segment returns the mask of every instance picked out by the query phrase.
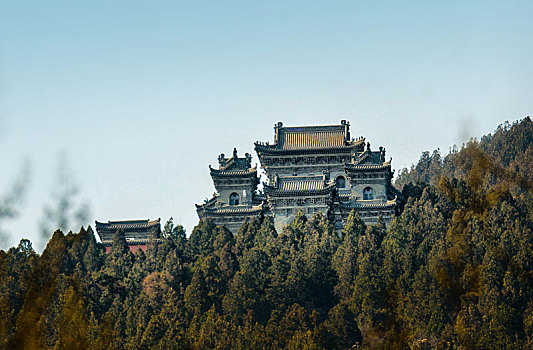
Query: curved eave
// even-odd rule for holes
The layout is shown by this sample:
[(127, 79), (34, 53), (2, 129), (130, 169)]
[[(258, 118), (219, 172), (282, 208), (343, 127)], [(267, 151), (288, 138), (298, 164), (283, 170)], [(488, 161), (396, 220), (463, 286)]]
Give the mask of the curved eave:
[[(147, 245), (150, 241), (150, 239), (144, 239), (140, 240), (126, 240), (126, 242), (128, 246), (139, 245)], [(112, 246), (113, 241), (103, 241), (101, 242), (104, 246), (108, 247)], [(161, 244), (162, 240), (158, 238), (154, 238), (153, 241)]]
[(363, 210), (384, 209), (393, 209), (397, 207), (397, 204), (395, 200), (394, 202), (390, 202), (377, 204), (370, 204), (348, 203), (339, 203), (339, 206), (344, 209), (357, 209)]
[(355, 171), (353, 172), (360, 171), (374, 171), (391, 170), (391, 164), (389, 163), (383, 163), (385, 164), (377, 165), (362, 165), (346, 164), (345, 166), (345, 170), (348, 171)]
[(160, 227), (160, 219), (149, 221), (143, 221), (141, 222), (133, 220), (133, 222), (123, 221), (113, 222), (111, 221), (106, 223), (102, 222), (95, 221), (95, 228), (98, 230), (115, 230), (121, 229), (125, 230), (146, 229), (150, 229), (156, 227)]
[(255, 143), (255, 149), (258, 154), (260, 153), (266, 155), (285, 155), (308, 154), (316, 154), (339, 153), (349, 153), (356, 148), (362, 143), (358, 141), (358, 142), (353, 144), (340, 147), (313, 148), (289, 149), (280, 149), (273, 145), (266, 145)]
[(211, 216), (228, 216), (251, 215), (257, 215), (261, 213), (263, 211), (263, 207), (262, 206), (260, 207), (252, 208), (232, 209), (234, 208), (218, 209), (207, 209), (205, 210), (205, 214)]
[(393, 196), (395, 196), (398, 200), (403, 201), (404, 201), (404, 197), (401, 191), (398, 190), (394, 185), (390, 184), (387, 189), (387, 192)]
[(274, 197), (283, 197), (296, 196), (303, 197), (321, 195), (327, 195), (332, 193), (336, 185), (332, 184), (322, 189), (316, 190), (287, 191), (279, 190), (271, 186), (264, 186), (264, 191), (267, 196)]
[(132, 234), (148, 234), (146, 235), (153, 234), (159, 236), (161, 231), (159, 229), (157, 230), (148, 229), (138, 230), (130, 230), (116, 229), (113, 229), (109, 230), (101, 230), (97, 231), (97, 233), (100, 237), (105, 236), (114, 237), (117, 232), (117, 231), (121, 230), (125, 232), (126, 237)]
[(118, 230), (122, 230), (127, 233), (130, 232), (138, 232), (151, 231), (155, 229), (155, 230), (160, 231), (160, 226), (159, 226), (153, 225), (155, 226), (141, 227), (97, 227), (96, 230), (99, 233), (110, 233), (115, 234)]
[(211, 176), (214, 177), (250, 177), (257, 176), (257, 167), (251, 168), (247, 170), (231, 171), (229, 171), (214, 169), (210, 166), (209, 167)]
[(207, 207), (211, 206), (211, 205), (215, 204), (217, 197), (218, 196), (215, 196), (213, 197), (202, 204), (195, 204), (197, 210)]

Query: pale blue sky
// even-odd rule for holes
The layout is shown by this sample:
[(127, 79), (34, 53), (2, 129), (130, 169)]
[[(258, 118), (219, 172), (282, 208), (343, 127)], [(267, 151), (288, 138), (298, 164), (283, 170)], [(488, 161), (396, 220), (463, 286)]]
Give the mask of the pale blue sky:
[(285, 125), (331, 124), (347, 118), (351, 123), (353, 136), (365, 136), (374, 146), (385, 145), (397, 170), (417, 161), (422, 151), (440, 148), (446, 153), (452, 144), (461, 142), (465, 132), (477, 137), (492, 131), (501, 123), (533, 114), (533, 25), (533, 1), (325, 1), (211, 2), (143, 1), (4, 1), (0, 6), (0, 193), (5, 192), (25, 157), (32, 166), (31, 182), (21, 217), (2, 226), (12, 233), (9, 242), (0, 242), (0, 249), (17, 243), (21, 236), (36, 240), (43, 206), (50, 198), (59, 153), (64, 149), (69, 154), (72, 173), (81, 189), (80, 199), (87, 199), (92, 207), (90, 222), (121, 219), (173, 217), (190, 232), (197, 221), (194, 205), (214, 193), (207, 164), (216, 165), (218, 153), (230, 154), (233, 147), (252, 154), (254, 140), (272, 141), (273, 123), (283, 121)]

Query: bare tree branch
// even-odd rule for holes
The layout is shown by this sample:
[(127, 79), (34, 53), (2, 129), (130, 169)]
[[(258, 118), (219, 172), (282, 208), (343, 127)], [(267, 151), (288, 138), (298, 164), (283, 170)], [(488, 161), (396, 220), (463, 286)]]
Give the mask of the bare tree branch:
[(51, 235), (55, 230), (59, 229), (64, 232), (76, 229), (86, 224), (89, 216), (90, 210), (89, 204), (85, 201), (81, 201), (77, 198), (80, 192), (79, 187), (74, 178), (73, 172), (70, 168), (67, 154), (63, 151), (58, 158), (58, 165), (56, 175), (56, 180), (52, 192), (52, 202), (43, 208), (43, 216), (40, 223), (41, 239), (41, 245), (44, 246)]
[(0, 244), (2, 247), (9, 237), (9, 233), (2, 228), (2, 224), (7, 220), (16, 218), (19, 215), (21, 207), (27, 191), (30, 178), (30, 173), (31, 171), (29, 161), (24, 161), (18, 174), (12, 184), (10, 185), (8, 190), (4, 194), (0, 196)]

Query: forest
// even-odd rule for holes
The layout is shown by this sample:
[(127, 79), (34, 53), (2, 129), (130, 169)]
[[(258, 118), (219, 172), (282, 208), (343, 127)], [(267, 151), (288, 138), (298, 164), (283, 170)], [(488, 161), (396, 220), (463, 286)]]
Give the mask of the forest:
[(407, 199), (401, 214), (387, 227), (381, 222), (368, 226), (352, 211), (341, 234), (337, 233), (324, 215), (307, 218), (301, 214), (281, 232), (276, 232), (269, 216), (244, 223), (236, 235), (207, 221), (200, 222), (189, 235), (171, 219), (164, 225), (161, 244), (151, 242), (145, 252), (130, 253), (123, 232), (117, 232), (111, 251), (107, 256), (90, 226), (76, 233), (56, 231), (40, 256), (35, 252), (30, 241), (23, 239), (18, 246), (0, 252), (0, 347), (6, 349), (384, 349), (532, 349), (533, 343), (533, 121), (528, 117), (514, 123), (501, 125), (491, 134), (475, 139), (443, 156), (438, 150), (423, 153), (418, 163), (398, 174), (396, 184)]

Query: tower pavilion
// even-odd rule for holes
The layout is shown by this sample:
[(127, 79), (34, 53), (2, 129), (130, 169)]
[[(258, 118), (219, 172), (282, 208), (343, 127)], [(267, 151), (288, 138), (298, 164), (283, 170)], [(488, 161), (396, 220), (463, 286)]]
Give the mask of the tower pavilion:
[(262, 213), (264, 209), (264, 202), (256, 193), (257, 187), (259, 180), (257, 174), (257, 166), (251, 167), (251, 155), (246, 152), (245, 157), (238, 157), (236, 148), (234, 149), (232, 157), (226, 158), (223, 153), (218, 157), (219, 165), (218, 170), (209, 166), (210, 172), (216, 191), (212, 198), (207, 200), (201, 205), (196, 205), (197, 214), (202, 219), (209, 219), (218, 225), (225, 225), (231, 232), (235, 234), (246, 218), (251, 219), (256, 217)]
[(150, 221), (149, 219), (145, 220), (129, 220), (101, 222), (95, 221), (95, 227), (101, 241), (105, 247), (106, 253), (110, 252), (113, 240), (114, 237), (118, 230), (123, 230), (125, 235), (126, 241), (131, 251), (134, 252), (141, 248), (144, 252), (150, 239), (151, 238), (159, 242), (161, 232), (160, 223), (160, 219)]
[(351, 210), (355, 209), (360, 217), (368, 224), (375, 224), (380, 214), (386, 224), (390, 223), (393, 216), (398, 212), (398, 202), (403, 200), (402, 194), (391, 183), (393, 172), (391, 168), (391, 160), (385, 161), (385, 148), (379, 146), (379, 151), (372, 151), (368, 142), (364, 151), (356, 153), (350, 163), (345, 164), (345, 170), (350, 186), (350, 191), (349, 196), (339, 196), (338, 210), (336, 214), (340, 214), (344, 223)]

